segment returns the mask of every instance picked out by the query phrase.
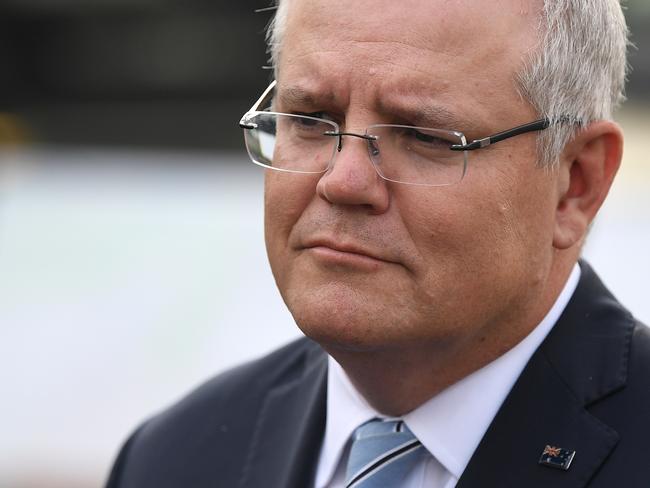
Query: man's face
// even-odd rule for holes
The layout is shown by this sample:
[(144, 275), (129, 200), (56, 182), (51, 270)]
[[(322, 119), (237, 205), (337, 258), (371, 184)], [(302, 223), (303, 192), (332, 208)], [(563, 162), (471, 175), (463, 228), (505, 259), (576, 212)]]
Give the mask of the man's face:
[[(463, 181), (448, 187), (425, 187), (391, 183), (381, 179), (372, 167), (364, 140), (348, 137), (327, 174), (314, 176), (267, 171), (265, 184), (266, 242), (272, 270), (283, 297), (302, 331), (327, 347), (366, 350), (418, 345), (455, 344), (494, 339), (504, 326), (527, 327), (528, 314), (543, 294), (553, 257), (552, 238), (558, 195), (555, 173), (536, 168), (535, 135), (524, 135), (469, 154), (468, 172)], [(470, 140), (537, 119), (536, 113), (517, 92), (514, 78), (536, 41), (537, 3), (523, 0), (506, 0), (489, 2), (434, 0), (381, 1), (377, 0), (299, 0), (292, 3), (279, 66), (276, 111), (309, 114), (337, 121), (343, 131), (363, 133), (368, 125), (379, 123), (406, 124), (463, 131)], [(442, 127), (436, 113), (451, 112), (455, 127)]]

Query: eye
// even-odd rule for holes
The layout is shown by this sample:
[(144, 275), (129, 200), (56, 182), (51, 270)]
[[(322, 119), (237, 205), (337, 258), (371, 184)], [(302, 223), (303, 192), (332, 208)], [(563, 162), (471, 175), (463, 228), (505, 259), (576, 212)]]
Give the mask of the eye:
[(438, 135), (431, 132), (429, 132), (414, 127), (405, 129), (405, 137), (412, 139), (417, 143), (428, 146), (439, 147), (450, 147), (450, 142), (442, 138)]
[(325, 112), (321, 111), (317, 112), (295, 112), (291, 114), (291, 117), (287, 117), (287, 123), (291, 124), (294, 130), (304, 134), (321, 133), (334, 130), (334, 125), (329, 122), (333, 122), (332, 117)]
[(318, 118), (322, 118), (326, 115), (324, 111), (319, 111), (317, 112), (295, 112), (295, 115), (299, 115), (304, 116)]
[[(314, 140), (323, 138), (325, 132), (335, 130), (336, 126), (325, 119), (314, 117), (322, 113), (292, 113), (290, 114), (280, 114), (277, 118), (278, 125), (276, 133), (280, 133), (286, 137), (299, 138), (303, 140)], [(326, 136), (324, 139), (329, 140)]]
[(307, 117), (316, 117), (315, 115), (307, 114), (295, 114), (301, 117), (295, 117), (291, 119), (298, 125), (305, 128), (309, 128), (314, 127), (320, 124), (319, 120), (312, 118)]

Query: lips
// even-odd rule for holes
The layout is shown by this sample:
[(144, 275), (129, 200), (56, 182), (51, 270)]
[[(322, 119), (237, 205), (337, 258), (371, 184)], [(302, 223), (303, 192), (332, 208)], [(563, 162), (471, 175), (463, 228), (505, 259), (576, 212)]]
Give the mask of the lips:
[(345, 261), (349, 262), (354, 265), (355, 259), (360, 262), (366, 261), (370, 265), (374, 260), (375, 264), (384, 263), (396, 263), (381, 254), (362, 246), (356, 244), (337, 241), (331, 239), (319, 238), (307, 242), (302, 248), (313, 251), (319, 254), (323, 258), (332, 260)]

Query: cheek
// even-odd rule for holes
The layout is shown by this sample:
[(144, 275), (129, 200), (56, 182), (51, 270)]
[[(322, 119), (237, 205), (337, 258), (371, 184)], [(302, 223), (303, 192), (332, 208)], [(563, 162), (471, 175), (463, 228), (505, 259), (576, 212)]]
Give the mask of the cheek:
[(482, 193), (481, 203), (467, 212), (471, 219), (473, 230), (466, 236), (468, 260), (486, 280), (478, 280), (484, 287), (491, 280), (494, 293), (505, 293), (516, 295), (523, 292), (520, 288), (535, 289), (549, 267), (553, 256), (552, 243), (552, 235), (554, 208), (552, 190), (552, 178), (541, 170), (532, 166), (518, 172), (515, 165), (511, 163), (512, 170), (498, 174), (498, 178), (492, 178), (493, 184)]
[(499, 199), (499, 215), (503, 223), (504, 232), (509, 242), (520, 251), (523, 259), (533, 260), (545, 250), (552, 251), (552, 240), (556, 206), (555, 175), (549, 171), (532, 166), (517, 177), (501, 178), (502, 183), (498, 187), (498, 193), (505, 196)]
[[(511, 177), (503, 177), (491, 186), (469, 180), (467, 185), (441, 188), (432, 196), (422, 195), (418, 198), (409, 199), (408, 213), (401, 212), (417, 250), (419, 263), (418, 275), (423, 286), (419, 287), (425, 302), (428, 294), (449, 297), (453, 303), (455, 297), (465, 297), (474, 293), (486, 293), (491, 287), (508, 282), (507, 278), (500, 279), (502, 275), (519, 274), (521, 266), (537, 243), (541, 229), (533, 225), (535, 208), (526, 198), (526, 194)], [(494, 285), (487, 284), (494, 279)]]
[(286, 265), (287, 255), (289, 251), (289, 238), (294, 226), (314, 197), (316, 184), (318, 179), (310, 175), (292, 174), (267, 170), (265, 177), (265, 195), (264, 199), (265, 215), (265, 238), (268, 256), (272, 267), (275, 274)]
[(403, 223), (417, 253), (417, 259), (426, 267), (430, 267), (435, 261), (435, 268), (443, 266), (447, 263), (439, 258), (444, 255), (461, 254), (468, 244), (467, 239), (474, 236), (476, 232), (481, 230), (476, 227), (477, 213), (460, 185), (453, 186), (414, 191), (415, 187), (407, 189), (412, 192), (402, 191), (394, 199), (399, 209), (400, 219)]

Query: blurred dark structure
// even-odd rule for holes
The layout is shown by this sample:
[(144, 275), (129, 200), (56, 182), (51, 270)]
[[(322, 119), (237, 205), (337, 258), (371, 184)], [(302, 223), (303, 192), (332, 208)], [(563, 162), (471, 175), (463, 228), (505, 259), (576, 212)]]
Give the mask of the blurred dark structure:
[[(236, 123), (272, 75), (261, 67), (267, 63), (263, 31), (273, 12), (254, 13), (255, 9), (269, 7), (270, 0), (0, 0), (0, 110), (27, 128), (35, 141), (48, 144), (154, 146), (190, 149), (241, 148), (241, 135)], [(633, 71), (628, 92), (632, 99), (650, 98), (650, 12), (648, 0), (628, 0), (628, 15), (637, 49), (632, 52)]]
[(221, 1), (217, 0), (3, 0), (0, 7), (0, 112), (11, 112), (27, 125), (37, 142), (59, 144), (123, 145), (192, 148), (224, 148), (241, 147), (241, 134), (236, 122), (272, 75), (261, 68), (266, 63), (264, 29), (273, 12), (254, 13), (255, 9), (268, 7), (267, 0)]
[(631, 31), (631, 40), (634, 46), (629, 50), (629, 59), (632, 69), (627, 87), (627, 91), (628, 97), (633, 104), (635, 100), (641, 100), (646, 102), (650, 102), (650, 0), (628, 0), (622, 2), (626, 7), (625, 11), (627, 20)]

